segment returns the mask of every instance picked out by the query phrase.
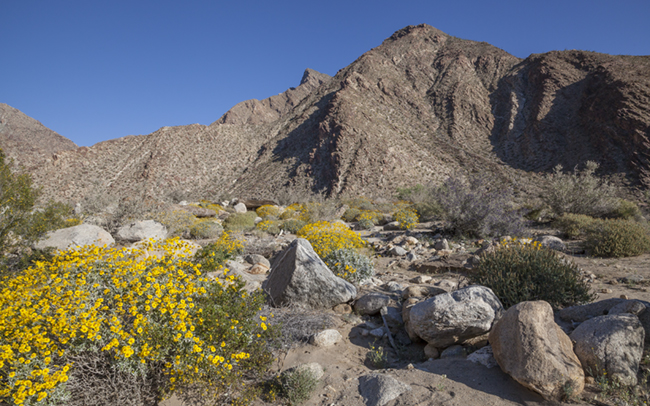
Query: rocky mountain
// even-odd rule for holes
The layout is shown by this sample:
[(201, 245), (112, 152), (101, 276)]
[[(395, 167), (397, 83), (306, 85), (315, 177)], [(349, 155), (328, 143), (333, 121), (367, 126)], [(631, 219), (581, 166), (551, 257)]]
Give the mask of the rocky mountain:
[(648, 186), (650, 121), (650, 56), (615, 56), (579, 51), (550, 52), (521, 59), (491, 45), (452, 37), (428, 25), (405, 27), (331, 77), (307, 69), (299, 87), (261, 101), (253, 100), (240, 103), (211, 125), (164, 127), (150, 135), (127, 137), (60, 152), (31, 172), (49, 197), (73, 201), (102, 189), (120, 197), (141, 193), (157, 198), (176, 191), (210, 197), (226, 194), (249, 197), (270, 197), (285, 189), (301, 192), (323, 192), (334, 195), (348, 194), (392, 195), (397, 187), (439, 181), (456, 171), (483, 171), (507, 179), (525, 179), (561, 164), (567, 169), (591, 159), (601, 163), (604, 174), (623, 174), (635, 185)]
[(54, 153), (61, 151), (77, 149), (77, 145), (70, 140), (47, 128), (39, 122), (10, 106), (0, 103), (0, 146), (6, 155), (12, 158), (16, 164), (29, 170), (41, 164)]

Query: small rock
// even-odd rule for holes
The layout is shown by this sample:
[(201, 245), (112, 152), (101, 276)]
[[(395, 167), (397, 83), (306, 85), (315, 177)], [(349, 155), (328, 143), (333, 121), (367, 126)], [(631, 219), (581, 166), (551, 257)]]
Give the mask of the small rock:
[(407, 299), (411, 297), (425, 297), (434, 296), (440, 294), (447, 293), (447, 291), (441, 288), (432, 286), (425, 286), (413, 285), (403, 290), (402, 295), (402, 299)]
[(374, 315), (379, 313), (382, 307), (387, 306), (390, 301), (390, 297), (386, 295), (378, 293), (370, 293), (365, 295), (358, 299), (354, 305), (354, 308), (357, 313), (361, 315)]
[(400, 226), (398, 221), (394, 221), (388, 223), (383, 226), (383, 230), (388, 231), (393, 231), (400, 230)]
[(320, 380), (324, 374), (324, 369), (319, 363), (313, 362), (299, 365), (293, 368), (287, 369), (283, 374), (290, 372), (303, 372), (308, 371), (314, 379)]
[(269, 268), (270, 267), (267, 267), (263, 264), (257, 263), (259, 264), (256, 264), (248, 270), (249, 273), (254, 274), (265, 274), (268, 272)]
[(443, 250), (447, 251), (450, 250), (449, 244), (447, 240), (445, 239), (441, 239), (443, 240), (436, 241), (435, 245), (434, 243), (434, 248), (437, 250)]
[(359, 377), (359, 392), (364, 399), (366, 406), (383, 406), (400, 396), (402, 393), (412, 390), (410, 386), (399, 381), (389, 375), (372, 374)]
[(419, 242), (416, 238), (411, 236), (407, 236), (405, 239), (405, 242), (410, 245), (417, 245)]
[(538, 237), (533, 241), (539, 242), (543, 247), (558, 251), (562, 251), (566, 250), (566, 246), (564, 242), (560, 238), (553, 236), (541, 236), (543, 237)]
[(433, 279), (431, 276), (425, 275), (420, 275), (410, 280), (410, 282), (418, 284), (422, 284), (427, 283)]
[(319, 347), (329, 347), (337, 343), (342, 340), (342, 336), (337, 330), (333, 329), (327, 329), (329, 330), (324, 330), (314, 335), (310, 338), (310, 344)]
[(645, 278), (641, 275), (629, 275), (625, 277), (624, 276), (623, 281), (626, 283), (634, 284), (635, 283), (639, 283), (643, 281), (644, 281)]
[(397, 246), (393, 246), (388, 252), (390, 255), (395, 256), (404, 256), (408, 253), (407, 252), (404, 248)]
[(414, 251), (410, 251), (406, 256), (406, 260), (412, 262), (418, 259), (418, 258), (415, 252)]
[(270, 262), (264, 256), (256, 254), (249, 254), (244, 257), (244, 260), (250, 264), (254, 265), (257, 264), (262, 264), (266, 266), (268, 268), (272, 267), (271, 266)]
[(384, 288), (390, 292), (401, 293), (401, 291), (405, 288), (400, 284), (396, 282), (392, 281), (387, 283), (384, 286)]
[(467, 360), (476, 363), (482, 364), (488, 368), (492, 368), (498, 365), (496, 359), (494, 358), (491, 346), (488, 345), (474, 352), (467, 356)]
[(619, 296), (621, 297), (619, 298), (623, 299), (628, 300), (629, 298), (627, 295), (623, 294)]
[(612, 293), (613, 292), (612, 289), (607, 288), (603, 288), (602, 290), (601, 288), (601, 293), (608, 294)]
[(424, 353), (427, 359), (436, 359), (440, 357), (440, 354), (437, 348), (431, 344), (427, 344), (424, 348)]
[(243, 203), (237, 203), (233, 208), (236, 213), (246, 213), (247, 211), (246, 205)]
[(450, 358), (463, 358), (467, 356), (467, 350), (463, 347), (460, 345), (452, 345), (441, 352), (440, 357), (441, 359)]
[(342, 304), (336, 305), (333, 309), (333, 311), (339, 314), (348, 314), (352, 313), (352, 307), (349, 305), (344, 303)]
[(386, 331), (385, 331), (384, 327), (380, 327), (369, 331), (369, 335), (370, 335), (377, 338), (381, 338), (385, 335)]

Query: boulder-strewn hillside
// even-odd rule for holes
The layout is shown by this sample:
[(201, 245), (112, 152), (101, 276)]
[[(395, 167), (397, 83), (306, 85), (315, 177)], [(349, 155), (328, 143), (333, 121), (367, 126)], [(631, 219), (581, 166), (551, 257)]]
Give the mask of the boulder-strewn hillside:
[(331, 78), (308, 69), (299, 87), (265, 100), (241, 102), (213, 124), (165, 127), (151, 134), (102, 142), (92, 147), (58, 152), (56, 158), (33, 170), (36, 180), (50, 197), (74, 201), (100, 187), (120, 196), (141, 192), (158, 198), (175, 190), (200, 191), (200, 195), (228, 193), (250, 197), (269, 197), (284, 188), (331, 193), (393, 193), (396, 187), (441, 180), (456, 170), (479, 170), (507, 177), (548, 170), (560, 163), (569, 169), (589, 159), (600, 162), (606, 173), (623, 173), (633, 182), (648, 186), (650, 121), (650, 56), (615, 56), (579, 51), (551, 52), (520, 59), (488, 44), (454, 38), (428, 25), (404, 27)]
[(0, 146), (6, 155), (14, 159), (14, 162), (28, 169), (32, 169), (56, 152), (76, 149), (77, 145), (70, 140), (47, 128), (39, 122), (29, 117), (13, 107), (0, 103)]

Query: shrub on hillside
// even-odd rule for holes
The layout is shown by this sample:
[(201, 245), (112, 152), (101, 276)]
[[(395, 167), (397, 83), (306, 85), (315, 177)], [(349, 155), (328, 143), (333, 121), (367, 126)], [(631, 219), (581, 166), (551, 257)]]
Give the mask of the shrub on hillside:
[(276, 206), (272, 205), (263, 205), (256, 210), (257, 215), (262, 218), (265, 219), (268, 217), (272, 217), (276, 218), (280, 216), (281, 212), (280, 208)]
[(155, 405), (173, 392), (181, 396), (199, 387), (207, 389), (204, 393), (210, 403), (246, 401), (249, 379), (266, 371), (273, 359), (265, 343), (268, 326), (256, 313), (264, 300), (263, 295), (244, 292), (242, 281), (231, 277), (223, 281), (211, 281), (203, 277), (200, 265), (186, 261), (190, 248), (177, 240), (150, 244), (146, 249), (167, 252), (162, 258), (150, 257), (140, 261), (143, 252), (131, 249), (120, 250), (90, 247), (62, 252), (49, 262), (39, 262), (19, 275), (0, 281), (0, 392), (0, 403), (31, 405), (40, 402), (47, 404), (86, 405), (134, 404)]
[(364, 210), (357, 216), (357, 220), (360, 226), (364, 229), (370, 229), (379, 223), (382, 215), (375, 211)]
[(650, 251), (650, 239), (647, 228), (643, 225), (633, 221), (617, 219), (607, 219), (605, 220), (598, 220), (591, 223), (586, 232), (586, 247), (591, 255), (599, 257), (623, 257), (636, 256)]
[(436, 198), (438, 188), (430, 185), (429, 186), (417, 185), (407, 188), (397, 188), (397, 198), (402, 201), (407, 201), (412, 202), (413, 208), (421, 218), (430, 219), (444, 216), (443, 209)]
[(581, 172), (576, 165), (572, 173), (563, 173), (561, 164), (555, 167), (553, 173), (546, 176), (547, 185), (541, 197), (558, 216), (567, 213), (582, 214), (594, 217), (599, 217), (616, 210), (619, 204), (616, 198), (616, 188), (606, 180), (597, 177), (595, 173), (599, 165), (592, 161), (587, 161), (584, 168)]
[(226, 218), (223, 222), (223, 226), (225, 230), (230, 231), (249, 231), (255, 228), (255, 219), (257, 218), (257, 214), (253, 211), (251, 211), (244, 213), (236, 213), (232, 214)]
[(589, 302), (594, 299), (594, 295), (590, 293), (588, 283), (583, 280), (579, 269), (574, 263), (563, 258), (555, 252), (549, 249), (543, 248), (537, 243), (518, 243), (503, 244), (492, 253), (485, 254), (481, 259), (475, 271), (472, 275), (472, 282), (481, 285), (491, 288), (506, 309), (518, 303), (525, 301), (543, 300), (548, 302), (555, 309)]
[(399, 222), (399, 227), (404, 230), (409, 230), (414, 229), (420, 219), (415, 209), (409, 206), (402, 206), (393, 214), (394, 220)]
[(443, 184), (437, 193), (437, 200), (444, 211), (445, 217), (455, 232), (460, 235), (468, 235), (478, 237), (509, 235), (522, 236), (525, 231), (522, 211), (514, 209), (512, 189), (502, 187), (498, 187), (491, 182), (487, 174), (471, 175), (466, 181), (456, 176), (449, 177)]
[(265, 220), (260, 222), (256, 225), (256, 229), (260, 230), (269, 234), (276, 235), (280, 233), (282, 224), (280, 221), (276, 220)]
[(195, 222), (195, 224), (190, 227), (189, 232), (191, 238), (196, 239), (205, 239), (216, 238), (220, 236), (223, 231), (223, 227), (217, 222), (213, 220), (209, 219), (203, 219)]
[(343, 249), (337, 249), (330, 252), (323, 260), (334, 274), (353, 283), (358, 283), (371, 277), (374, 275), (374, 269), (371, 260), (366, 256), (361, 254), (354, 249), (348, 248)]
[(298, 219), (288, 218), (290, 219), (283, 220), (280, 226), (282, 230), (295, 234), (302, 228), (306, 225), (306, 222), (302, 220)]
[(635, 220), (639, 221), (643, 219), (641, 211), (637, 204), (631, 201), (623, 199), (618, 200), (618, 205), (614, 211), (608, 214), (608, 217), (617, 218), (627, 220)]
[(154, 220), (162, 224), (167, 228), (169, 236), (182, 236), (189, 232), (196, 222), (197, 218), (189, 212), (182, 210), (170, 211), (158, 212), (150, 216)]
[(342, 217), (343, 220), (347, 222), (352, 222), (356, 220), (358, 216), (362, 213), (362, 210), (355, 208), (351, 207), (353, 208), (348, 208), (344, 213)]
[(207, 272), (211, 272), (220, 269), (222, 265), (226, 260), (231, 259), (242, 253), (244, 249), (244, 245), (239, 239), (233, 238), (229, 232), (223, 232), (220, 238), (216, 241), (207, 245), (195, 253), (194, 257), (194, 261), (201, 265), (201, 269)]
[(592, 217), (586, 215), (566, 213), (555, 219), (554, 224), (567, 238), (576, 238), (585, 234), (590, 225), (597, 221), (597, 220)]
[(50, 201), (45, 207), (36, 209), (35, 204), (40, 192), (33, 187), (31, 177), (27, 174), (14, 173), (11, 162), (6, 160), (5, 156), (0, 149), (0, 259), (0, 273), (19, 270), (24, 263), (30, 246), (49, 231), (74, 225), (70, 220), (75, 221), (72, 217), (72, 209), (67, 205)]

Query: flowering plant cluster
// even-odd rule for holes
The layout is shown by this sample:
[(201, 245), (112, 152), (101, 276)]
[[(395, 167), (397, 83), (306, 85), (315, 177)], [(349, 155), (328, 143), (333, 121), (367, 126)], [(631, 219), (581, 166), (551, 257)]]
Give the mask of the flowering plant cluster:
[(243, 252), (244, 246), (241, 240), (233, 237), (231, 233), (227, 232), (223, 232), (220, 238), (216, 241), (200, 249), (194, 256), (194, 261), (201, 265), (203, 270), (208, 272), (222, 269), (222, 264), (227, 260)]
[(265, 219), (269, 217), (273, 217), (276, 218), (280, 216), (281, 212), (280, 208), (276, 206), (272, 205), (263, 205), (256, 210), (257, 215), (262, 218)]
[[(243, 373), (266, 368), (271, 358), (264, 341), (267, 327), (264, 319), (255, 315), (263, 300), (262, 295), (250, 295), (242, 289), (243, 283), (230, 276), (222, 280), (210, 280), (203, 276), (201, 265), (189, 261), (190, 247), (183, 242), (176, 239), (157, 243), (150, 242), (141, 249), (113, 249), (89, 247), (61, 252), (50, 261), (39, 262), (18, 275), (0, 280), (0, 306), (3, 310), (0, 316), (0, 403), (20, 404), (73, 404), (76, 397), (98, 389), (86, 385), (82, 370), (77, 367), (77, 360), (94, 353), (116, 366), (112, 369), (141, 375), (158, 402), (170, 393), (199, 384), (210, 385), (215, 397), (226, 395), (235, 398), (242, 394)], [(164, 253), (157, 256), (146, 256), (144, 250)], [(144, 379), (157, 374), (158, 379)]]
[(415, 210), (409, 206), (402, 206), (393, 215), (396, 221), (398, 221), (401, 229), (408, 230), (414, 229), (419, 220), (419, 216)]
[(358, 234), (351, 230), (344, 224), (340, 222), (333, 222), (322, 221), (310, 224), (304, 227), (298, 232), (298, 236), (305, 238), (310, 242), (315, 251), (319, 256), (337, 276), (352, 282), (357, 282), (370, 277), (373, 273), (372, 265), (369, 259), (365, 258), (359, 253), (359, 249), (366, 246), (365, 242)]

